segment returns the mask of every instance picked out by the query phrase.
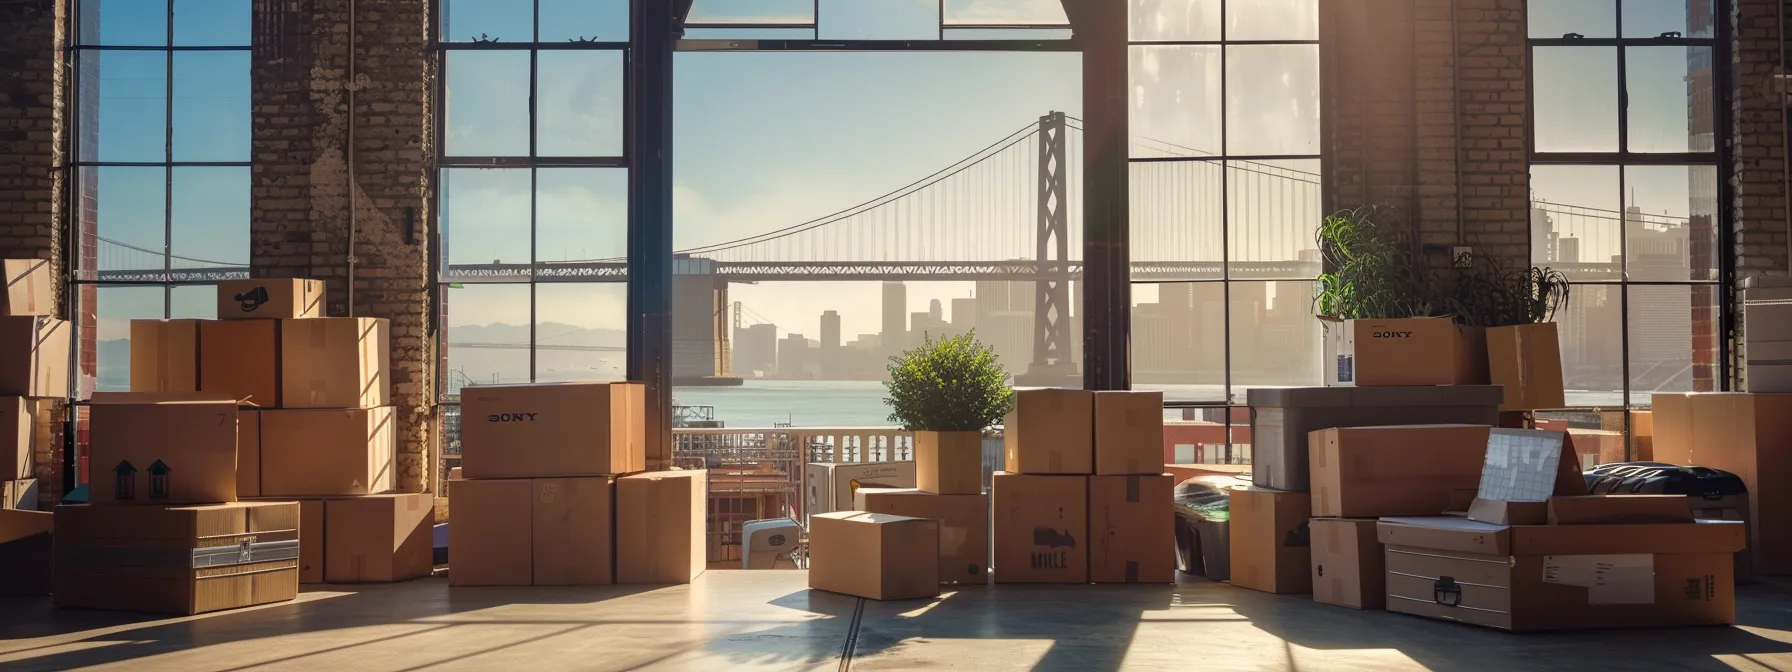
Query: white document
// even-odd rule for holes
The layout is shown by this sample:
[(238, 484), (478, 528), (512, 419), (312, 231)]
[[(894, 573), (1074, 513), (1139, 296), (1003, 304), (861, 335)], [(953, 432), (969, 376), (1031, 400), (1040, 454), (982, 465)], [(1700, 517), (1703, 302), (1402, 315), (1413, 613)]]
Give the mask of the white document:
[(1544, 555), (1543, 582), (1584, 587), (1589, 589), (1588, 600), (1590, 604), (1654, 604), (1653, 554), (1610, 554), (1606, 555)]

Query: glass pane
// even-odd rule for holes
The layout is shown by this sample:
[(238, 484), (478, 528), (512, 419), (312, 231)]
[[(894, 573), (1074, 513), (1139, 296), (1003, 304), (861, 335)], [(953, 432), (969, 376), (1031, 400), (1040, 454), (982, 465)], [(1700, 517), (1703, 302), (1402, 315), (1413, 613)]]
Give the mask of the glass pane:
[(1717, 295), (1715, 286), (1630, 286), (1628, 312), (1630, 375), (1633, 400), (1647, 400), (1655, 392), (1711, 391), (1715, 388), (1717, 327), (1716, 308)]
[(986, 0), (945, 0), (945, 24), (1004, 25), (1067, 25), (1067, 20), (1060, 0), (1007, 0), (999, 2), (990, 2)]
[(1617, 281), (1621, 279), (1619, 260), (1622, 247), (1618, 223), (1622, 211), (1618, 169), (1614, 166), (1568, 166), (1532, 165), (1531, 172), (1532, 208), (1531, 225), (1533, 264), (1559, 269), (1571, 279), (1585, 281)]
[(1558, 334), (1562, 352), (1566, 402), (1570, 406), (1623, 406), (1622, 335), (1619, 288), (1615, 285), (1577, 285), (1572, 288), (1567, 305), (1557, 314)]
[(250, 46), (251, 40), (253, 0), (174, 0), (174, 45), (179, 46)]
[(530, 286), (521, 284), (503, 285), (470, 285), (450, 285), (444, 290), (443, 301), (447, 327), (444, 337), (448, 350), (447, 370), (444, 376), (449, 395), (458, 395), (462, 387), (469, 385), (529, 382), (530, 304)]
[(1529, 37), (1547, 39), (1561, 38), (1571, 33), (1590, 38), (1615, 38), (1617, 20), (1616, 13), (1616, 0), (1548, 0), (1528, 3), (1527, 13)]
[(1623, 0), (1623, 36), (1629, 38), (1657, 37), (1672, 32), (1688, 38), (1709, 38), (1713, 36), (1715, 19), (1712, 2), (1708, 0)]
[(1301, 387), (1322, 385), (1321, 367), (1321, 329), (1319, 321), (1313, 316), (1313, 282), (1309, 280), (1276, 282), (1232, 282), (1228, 303), (1231, 312), (1232, 354), (1232, 403), (1246, 404), (1245, 387)]
[(623, 152), (623, 56), (621, 51), (543, 51), (538, 54), (538, 123), (537, 156), (621, 156)]
[(1218, 156), (1222, 151), (1221, 124), (1221, 55), (1218, 46), (1136, 46), (1130, 48), (1130, 77), (1134, 93), (1131, 103), (1130, 120), (1132, 136), (1131, 156), (1137, 158)]
[(810, 40), (814, 38), (814, 30), (809, 28), (686, 28), (683, 39), (695, 40), (706, 39)]
[(809, 24), (814, 21), (815, 0), (694, 0), (687, 22), (743, 24)]
[(130, 391), (130, 321), (134, 319), (158, 319), (164, 317), (165, 300), (164, 289), (159, 286), (145, 287), (99, 287), (96, 292), (94, 305), (97, 363), (95, 391)]
[(1162, 390), (1167, 401), (1223, 401), (1225, 397), (1225, 309), (1224, 284), (1217, 282), (1133, 284), (1131, 324), (1132, 375), (1135, 389)]
[(82, 69), (79, 74), (82, 98), (80, 109), (82, 134), (78, 138), (82, 159), (88, 161), (133, 162), (162, 162), (166, 160), (166, 113), (167, 61), (165, 53), (155, 52), (121, 51), (89, 52), (81, 53)]
[[(1534, 49), (1533, 77), (1535, 148), (1537, 152), (1614, 152), (1618, 150), (1617, 50), (1610, 48), (1580, 47), (1539, 47)], [(1684, 99), (1677, 106), (1684, 110)]]
[(251, 54), (247, 51), (224, 51), (220, 52), (184, 52), (174, 54), (173, 159), (178, 162), (248, 162), (251, 154), (250, 63)]
[(596, 41), (626, 42), (629, 38), (629, 0), (539, 0), (539, 42)]
[[(515, 280), (526, 279), (530, 261), (531, 179), (529, 169), (443, 169), (441, 183), (443, 252), (448, 264), (444, 271), (448, 278), (474, 277), (489, 280), (501, 278)], [(477, 271), (473, 276), (460, 275)]]
[(525, 51), (451, 51), (446, 54), (446, 89), (445, 154), (449, 156), (528, 156), (530, 147), (529, 86), (529, 53)]
[(1320, 269), (1315, 233), (1322, 218), (1320, 160), (1227, 161), (1227, 196), (1231, 273), (1232, 279), (1311, 279), (1318, 276)]
[(1133, 266), (1132, 277), (1135, 281), (1218, 280), (1222, 278), (1220, 263), (1224, 258), (1223, 225), (1223, 169), (1220, 161), (1134, 162), (1130, 167), (1130, 236)]
[(1717, 203), (1717, 172), (1715, 166), (1632, 166), (1625, 169), (1627, 200), (1625, 211), (1626, 235), (1626, 265), (1630, 278), (1637, 281), (1659, 281), (1716, 280), (1719, 260), (1718, 234), (1715, 227)]
[(626, 380), (626, 356), (627, 284), (620, 282), (607, 283), (548, 283), (536, 285), (536, 380), (547, 382), (586, 380)]
[(89, 45), (122, 46), (160, 46), (168, 44), (168, 5), (166, 0), (81, 0), (78, 5), (79, 43)]
[(949, 28), (943, 31), (942, 37), (946, 40), (1065, 40), (1073, 38), (1073, 31), (1069, 29), (1034, 29), (1028, 28), (1010, 29), (1006, 28), (996, 29), (964, 28), (960, 29)]
[(1140, 42), (1155, 41), (1219, 41), (1221, 36), (1220, 12), (1222, 0), (1130, 0), (1130, 22), (1129, 39)]
[(1629, 152), (1713, 152), (1715, 126), (1712, 57), (1713, 49), (1706, 47), (1645, 47), (1627, 49), (1626, 56)]
[(536, 180), (536, 260), (539, 274), (556, 277), (589, 277), (596, 272), (595, 264), (622, 265), (627, 259), (627, 171), (623, 169), (567, 169), (538, 169)]
[(170, 288), (170, 319), (198, 319), (213, 320), (217, 318), (217, 296), (216, 285), (208, 284), (204, 285), (179, 285)]
[(250, 255), (250, 167), (180, 167), (173, 169), (172, 236), (172, 267), (179, 269), (233, 267), (248, 271)]
[(818, 39), (872, 39), (887, 40), (918, 39), (929, 40), (938, 38), (940, 26), (939, 5), (935, 2), (915, 2), (911, 0), (819, 0), (818, 14), (816, 19)]
[(1227, 46), (1227, 154), (1231, 156), (1319, 154), (1319, 106), (1318, 49), (1316, 45)]
[[(85, 274), (84, 279), (109, 279), (142, 281), (158, 279), (164, 267), (164, 257), (167, 174), (161, 167), (87, 167), (81, 169), (82, 180), (80, 217), (83, 223), (83, 269), (101, 271), (102, 275)], [(125, 275), (134, 277), (107, 277), (104, 272), (135, 271)], [(93, 257), (88, 257), (86, 235), (92, 235)]]
[(530, 11), (521, 11), (517, 0), (443, 0), (441, 39), (448, 42), (495, 41), (514, 43), (524, 43), (534, 41), (533, 17)]
[(1225, 39), (1233, 41), (1242, 40), (1318, 40), (1318, 0), (1254, 0), (1242, 1), (1234, 0), (1226, 3), (1227, 23)]

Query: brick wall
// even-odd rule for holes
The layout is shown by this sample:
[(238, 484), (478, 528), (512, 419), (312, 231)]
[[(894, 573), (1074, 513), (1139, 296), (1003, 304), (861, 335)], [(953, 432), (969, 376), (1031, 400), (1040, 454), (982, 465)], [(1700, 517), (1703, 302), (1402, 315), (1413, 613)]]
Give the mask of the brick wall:
[[(1738, 282), (1757, 277), (1783, 277), (1788, 275), (1787, 157), (1785, 153), (1786, 111), (1783, 85), (1775, 80), (1781, 66), (1781, 9), (1779, 0), (1733, 0), (1731, 18), (1732, 34), (1731, 64), (1733, 93), (1729, 112), (1735, 139), (1731, 168), (1733, 244)], [(1736, 366), (1735, 389), (1746, 389), (1745, 366)], [(1747, 361), (1739, 334), (1734, 362)]]
[[(257, 2), (253, 96), (252, 266), (257, 276), (298, 276), (325, 279), (330, 286), (329, 314), (388, 318), (392, 323), (393, 397), (399, 420), (399, 488), (418, 492), (428, 487), (433, 406), (433, 335), (429, 330), (428, 228), (434, 155), (431, 124), (435, 72), (428, 31), (431, 2), (423, 0), (362, 1), (354, 28), (356, 72), (350, 82), (348, 0)], [(350, 193), (353, 193), (354, 235), (351, 247)], [(352, 124), (354, 140), (352, 166), (347, 147)], [(351, 252), (354, 260), (352, 307), (349, 270)]]
[(62, 144), (64, 7), (58, 0), (0, 0), (0, 257), (51, 259), (53, 272), (60, 277), (62, 249), (58, 226), (62, 212)]

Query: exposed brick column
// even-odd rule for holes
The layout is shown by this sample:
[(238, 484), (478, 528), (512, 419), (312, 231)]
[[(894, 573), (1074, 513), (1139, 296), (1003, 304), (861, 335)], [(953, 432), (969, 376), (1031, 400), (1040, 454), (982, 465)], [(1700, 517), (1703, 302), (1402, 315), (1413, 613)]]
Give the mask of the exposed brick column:
[[(1781, 69), (1782, 28), (1780, 0), (1733, 0), (1730, 21), (1732, 33), (1730, 113), (1734, 140), (1731, 159), (1733, 249), (1737, 282), (1756, 277), (1782, 277), (1789, 274), (1788, 244), (1787, 170), (1784, 86), (1775, 80)], [(1742, 328), (1739, 318), (1734, 342), (1733, 389), (1747, 390)], [(1740, 304), (1735, 312), (1740, 319)]]
[[(429, 486), (434, 405), (434, 337), (429, 328), (428, 228), (434, 149), (431, 123), (436, 71), (429, 33), (431, 3), (426, 0), (361, 0), (353, 23), (355, 71), (351, 81), (349, 0), (257, 2), (253, 93), (254, 133), (252, 264), (255, 275), (321, 278), (329, 283), (329, 314), (388, 318), (392, 323), (393, 398), (398, 417), (399, 489), (420, 492)], [(353, 306), (349, 306), (350, 192), (354, 193)], [(351, 127), (354, 139), (352, 172), (347, 148)]]
[(1529, 189), (1526, 118), (1528, 114), (1525, 0), (1456, 0), (1457, 65), (1462, 177), (1458, 197), (1462, 199), (1462, 215), (1465, 243), (1508, 268), (1529, 267), (1531, 259), (1529, 247)]
[[(55, 278), (62, 275), (62, 238), (59, 227), (63, 213), (63, 134), (65, 3), (61, 0), (0, 0), (0, 256), (7, 258), (49, 259)], [(67, 316), (61, 288), (57, 287), (57, 314)]]
[(1322, 110), (1325, 116), (1324, 195), (1326, 212), (1369, 206), (1392, 208), (1400, 224), (1411, 225), (1418, 216), (1413, 198), (1418, 180), (1415, 161), (1414, 40), (1412, 3), (1381, 0), (1327, 0), (1321, 7)]

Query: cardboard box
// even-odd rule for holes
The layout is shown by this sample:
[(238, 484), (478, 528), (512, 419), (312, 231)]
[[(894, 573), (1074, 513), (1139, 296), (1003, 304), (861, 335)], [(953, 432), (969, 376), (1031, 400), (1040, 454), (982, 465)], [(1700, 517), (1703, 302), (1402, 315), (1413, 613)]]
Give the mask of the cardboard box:
[(1588, 429), (1580, 428), (1567, 428), (1567, 433), (1576, 458), (1575, 465), (1584, 471), (1601, 464), (1630, 461), (1625, 453), (1626, 445), (1622, 431)]
[(258, 497), (262, 495), (262, 477), (261, 456), (262, 452), (261, 409), (239, 408), (238, 416), (237, 465), (237, 490), (239, 498)]
[(532, 585), (552, 586), (606, 585), (614, 582), (613, 535), (613, 482), (609, 476), (532, 478), (534, 496), (532, 507)]
[(93, 470), (89, 500), (96, 504), (206, 504), (236, 501), (238, 408), (235, 399), (198, 394), (166, 395), (128, 393), (94, 393), (89, 413), (90, 435), (89, 455)]
[(52, 541), (53, 514), (48, 512), (0, 509), (0, 596), (24, 596), (47, 595), (51, 593)]
[(199, 320), (187, 319), (164, 320), (160, 319), (140, 320), (130, 321), (130, 391), (144, 393), (191, 392), (199, 391)]
[(1482, 385), (1489, 384), (1487, 343), (1483, 329), (1456, 325), (1450, 317), (1324, 321), (1324, 379), (1328, 386), (1381, 386)]
[(1316, 602), (1367, 610), (1382, 610), (1386, 606), (1384, 548), (1377, 538), (1377, 520), (1371, 519), (1312, 518), (1309, 523), (1310, 530), (1313, 597)]
[(706, 519), (708, 495), (707, 470), (649, 472), (616, 479), (616, 582), (623, 584), (684, 584), (693, 580), (707, 568)]
[(242, 502), (187, 507), (71, 505), (59, 506), (55, 513), (54, 603), (58, 606), (190, 614), (290, 600), (297, 596), (300, 507), (298, 502)]
[(1699, 393), (1691, 394), (1655, 394), (1653, 400), (1656, 457), (1659, 461), (1703, 466), (1732, 473), (1742, 479), (1748, 490), (1749, 505), (1750, 551), (1754, 560), (1754, 572), (1766, 575), (1792, 575), (1792, 394)]
[(1100, 475), (1153, 475), (1164, 473), (1164, 449), (1163, 396), (1161, 392), (1103, 391), (1094, 393), (1093, 417), (1094, 439), (1094, 473)]
[(0, 482), (0, 509), (27, 510), (37, 510), (39, 506), (39, 492), (37, 479), (20, 479)]
[(1514, 501), (1482, 498), (1476, 497), (1466, 511), (1466, 516), (1469, 520), (1498, 525), (1542, 525), (1548, 522), (1548, 502)]
[(467, 479), (596, 475), (629, 473), (645, 469), (644, 419), (639, 407), (631, 405), (629, 389), (637, 383), (560, 383), (474, 386), (462, 388), (461, 467)]
[(939, 558), (939, 522), (934, 520), (865, 512), (843, 511), (811, 515), (809, 537), (809, 587), (868, 599), (891, 600), (936, 597), (940, 594)]
[(1548, 503), (1547, 520), (1550, 525), (1664, 524), (1695, 522), (1688, 497), (1684, 495), (1587, 495), (1583, 496), (1552, 496)]
[(1088, 507), (1088, 476), (1019, 474), (1003, 472), (994, 474), (992, 484), (992, 567), (997, 583), (1087, 583), (1089, 578)]
[(917, 488), (917, 471), (914, 461), (898, 462), (846, 463), (809, 463), (805, 469), (805, 514), (811, 516), (815, 514), (852, 509), (855, 492), (863, 488)]
[(324, 563), (325, 581), (329, 583), (360, 583), (401, 581), (429, 575), (433, 570), (433, 497), (427, 493), (411, 493), (329, 499), (324, 501)]
[(73, 327), (68, 321), (38, 316), (0, 317), (0, 395), (46, 398), (65, 398), (69, 396), (69, 367)]
[(1093, 393), (1080, 390), (1037, 389), (1014, 391), (1015, 405), (1006, 417), (1003, 430), (1004, 440), (1005, 471), (1014, 474), (1076, 474), (1085, 475), (1093, 473)]
[(264, 408), (278, 408), (281, 404), (280, 329), (277, 320), (249, 320), (215, 321), (198, 322), (199, 350), (198, 369), (199, 373), (198, 390), (222, 393)]
[(300, 500), (300, 534), (299, 581), (303, 584), (322, 584), (326, 578), (327, 510), (323, 500), (319, 499)]
[(1728, 624), (1734, 622), (1733, 554), (1744, 546), (1746, 531), (1740, 523), (1558, 526), (1498, 526), (1452, 517), (1383, 519), (1378, 525), (1378, 539), (1386, 545), (1387, 607), (1393, 611), (1514, 631)]
[(317, 318), (325, 314), (325, 286), (322, 280), (257, 278), (257, 279), (220, 281), (217, 286), (217, 315), (220, 320)]
[(1631, 411), (1631, 426), (1630, 430), (1631, 442), (1631, 459), (1638, 461), (1654, 461), (1653, 443), (1654, 431), (1653, 415), (1652, 411), (1643, 411)]
[(982, 584), (988, 581), (990, 513), (988, 497), (984, 494), (948, 495), (928, 493), (915, 489), (865, 488), (856, 491), (853, 509), (875, 513), (939, 520), (939, 575), (942, 583), (957, 584)]
[(454, 518), (450, 528), (449, 561), (449, 581), (451, 586), (530, 585), (533, 579), (533, 515), (534, 483), (529, 479), (457, 480), (452, 487)]
[(287, 408), (371, 408), (390, 405), (390, 329), (388, 320), (373, 318), (312, 318), (280, 320), (281, 406)]
[(22, 397), (0, 397), (0, 480), (15, 480), (33, 477), (35, 458), (34, 434), (35, 420), (32, 413), (34, 405)]
[(0, 262), (0, 270), (4, 270), (5, 290), (0, 296), (0, 316), (48, 316), (54, 313), (53, 290), (56, 280), (50, 273), (50, 261), (37, 259), (6, 259)]
[(1311, 470), (1312, 517), (1375, 517), (1387, 515), (1431, 515), (1445, 512), (1453, 492), (1477, 490), (1491, 427), (1470, 425), (1419, 425), (1405, 426), (1334, 428), (1312, 432), (1309, 436), (1309, 462)]
[(1513, 326), (1493, 327), (1485, 330), (1490, 382), (1505, 387), (1505, 399), (1500, 411), (1519, 411), (1562, 408), (1566, 406), (1563, 375), (1557, 326), (1554, 322)]
[(1560, 431), (1495, 428), (1491, 430), (1475, 499), (1467, 511), (1467, 519), (1499, 525), (1540, 525), (1547, 521), (1547, 500), (1554, 495), (1585, 495), (1587, 486), (1566, 433)]
[(1089, 576), (1092, 583), (1173, 583), (1175, 576), (1175, 518), (1172, 506), (1173, 478), (1166, 474), (1155, 475), (1089, 476)]
[(1376, 426), (1452, 424), (1495, 425), (1500, 417), (1497, 408), (1503, 397), (1502, 387), (1488, 385), (1470, 386), (1285, 388), (1259, 388), (1246, 391), (1251, 415), (1252, 463), (1250, 470), (1252, 481), (1257, 486), (1290, 491), (1310, 490), (1310, 432), (1328, 428)]
[(390, 491), (395, 481), (394, 426), (394, 409), (389, 407), (362, 409), (293, 409), (265, 410), (260, 413), (261, 435), (261, 493), (265, 496), (331, 496), (372, 494)]
[(922, 491), (938, 494), (982, 494), (982, 432), (946, 432), (916, 431), (914, 435), (914, 450), (917, 487)]
[(1312, 591), (1309, 515), (1312, 506), (1310, 494), (1302, 492), (1288, 492), (1251, 487), (1231, 490), (1230, 496), (1230, 575), (1232, 585), (1278, 594), (1306, 594)]

